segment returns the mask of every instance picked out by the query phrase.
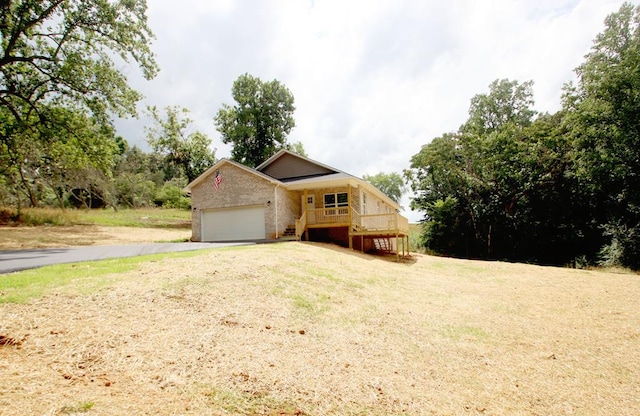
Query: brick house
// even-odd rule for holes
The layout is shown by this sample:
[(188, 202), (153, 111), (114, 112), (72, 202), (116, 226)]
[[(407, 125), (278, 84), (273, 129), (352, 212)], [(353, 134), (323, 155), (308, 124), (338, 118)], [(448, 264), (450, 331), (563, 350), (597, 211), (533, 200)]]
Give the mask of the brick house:
[(315, 241), (331, 242), (363, 251), (377, 249), (398, 252), (401, 246), (403, 253), (408, 245), (408, 220), (399, 214), (400, 206), (368, 182), (339, 170), (286, 150), (282, 150), (254, 169), (224, 158), (186, 186), (185, 191), (191, 194), (192, 214), (192, 241), (227, 241), (272, 240), (287, 237)]

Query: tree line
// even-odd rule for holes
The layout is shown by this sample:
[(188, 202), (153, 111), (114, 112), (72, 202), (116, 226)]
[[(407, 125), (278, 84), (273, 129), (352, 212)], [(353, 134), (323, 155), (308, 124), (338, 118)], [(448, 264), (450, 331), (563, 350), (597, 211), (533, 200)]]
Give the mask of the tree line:
[(625, 2), (619, 10), (606, 18), (604, 31), (597, 36), (583, 63), (576, 70), (577, 82), (564, 85), (562, 109), (554, 114), (538, 114), (533, 109), (532, 83), (501, 79), (490, 84), (489, 92), (472, 97), (467, 121), (457, 130), (435, 138), (411, 158), (411, 167), (403, 172), (415, 195), (411, 206), (424, 212), (422, 243), (432, 252), (469, 258), (500, 259), (548, 264), (585, 266), (592, 264), (614, 265), (640, 269), (640, 8)]

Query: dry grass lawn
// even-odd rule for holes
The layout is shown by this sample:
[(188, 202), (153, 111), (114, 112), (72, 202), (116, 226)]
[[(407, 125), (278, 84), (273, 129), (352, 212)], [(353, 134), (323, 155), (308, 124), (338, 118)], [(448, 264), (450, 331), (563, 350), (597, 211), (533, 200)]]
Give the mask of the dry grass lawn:
[(49, 415), (66, 414), (113, 415), (395, 415), (636, 415), (640, 413), (640, 276), (631, 274), (618, 274), (494, 262), (465, 261), (417, 255), (402, 264), (322, 244), (293, 242), (209, 251), (193, 257), (142, 263), (135, 271), (113, 276), (111, 285), (87, 296), (79, 283), (25, 304), (0, 304), (0, 378), (0, 415)]

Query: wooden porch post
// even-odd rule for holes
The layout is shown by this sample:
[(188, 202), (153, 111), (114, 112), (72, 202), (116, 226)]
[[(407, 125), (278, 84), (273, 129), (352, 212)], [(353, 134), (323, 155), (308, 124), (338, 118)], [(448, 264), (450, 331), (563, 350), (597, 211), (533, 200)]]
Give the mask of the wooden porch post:
[(353, 237), (352, 218), (352, 210), (351, 206), (348, 206), (349, 226), (348, 232), (349, 240), (349, 249), (352, 250), (353, 248)]
[(349, 226), (348, 230), (349, 240), (349, 249), (353, 251), (353, 222), (352, 201), (351, 186), (352, 185), (348, 184), (348, 215), (349, 217), (348, 222)]
[(349, 227), (349, 233), (351, 233), (352, 227), (352, 200), (353, 202), (352, 193), (352, 189), (351, 184), (348, 184), (348, 209), (349, 221), (348, 219)]
[(303, 231), (304, 235), (305, 236), (304, 241), (309, 241), (308, 225), (308, 218), (306, 214), (307, 213), (308, 199), (308, 191), (305, 187), (304, 191), (304, 195), (302, 203), (303, 205), (302, 210), (303, 214), (305, 217), (305, 226)]

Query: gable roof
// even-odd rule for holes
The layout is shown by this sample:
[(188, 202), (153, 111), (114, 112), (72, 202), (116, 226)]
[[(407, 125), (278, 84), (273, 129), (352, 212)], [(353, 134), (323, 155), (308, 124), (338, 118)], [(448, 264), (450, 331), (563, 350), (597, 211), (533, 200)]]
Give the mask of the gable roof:
[(208, 169), (198, 177), (188, 184), (184, 189), (187, 193), (191, 193), (191, 190), (197, 185), (213, 174), (218, 170), (225, 164), (229, 164), (268, 181), (274, 184), (282, 184), (281, 182), (271, 177), (246, 166), (242, 164), (229, 159), (224, 158), (216, 162), (212, 167)]
[(330, 175), (341, 172), (336, 169), (292, 152), (282, 149), (275, 154), (260, 165), (255, 169), (283, 182), (287, 182), (302, 178)]
[(285, 183), (287, 188), (293, 190), (301, 190), (308, 187), (330, 187), (350, 184), (355, 187), (362, 186), (372, 193), (376, 195), (394, 208), (399, 209), (400, 205), (394, 201), (376, 187), (362, 179), (309, 158), (299, 155), (283, 148), (270, 158), (269, 158), (255, 169), (270, 176), (275, 175), (275, 178)]
[(341, 172), (341, 171), (332, 167), (317, 161), (285, 149), (282, 149), (258, 166), (256, 169), (262, 171), (263, 169), (277, 161), (279, 159), (286, 155), (292, 156), (295, 158), (303, 160), (311, 164), (316, 165), (325, 169), (329, 171), (337, 172)]

